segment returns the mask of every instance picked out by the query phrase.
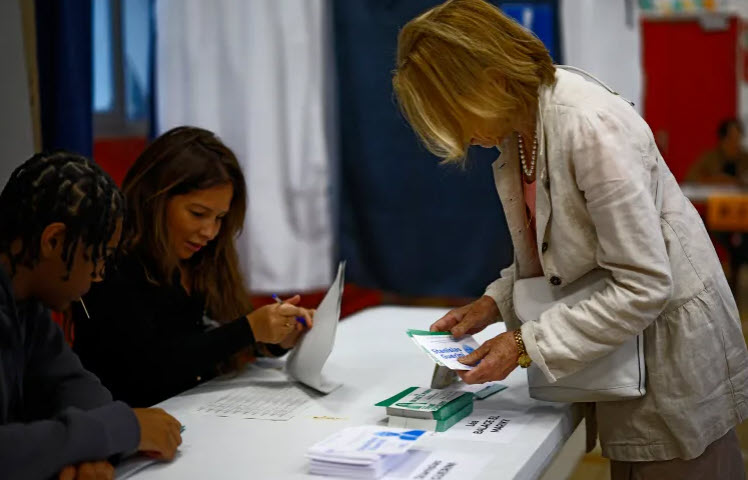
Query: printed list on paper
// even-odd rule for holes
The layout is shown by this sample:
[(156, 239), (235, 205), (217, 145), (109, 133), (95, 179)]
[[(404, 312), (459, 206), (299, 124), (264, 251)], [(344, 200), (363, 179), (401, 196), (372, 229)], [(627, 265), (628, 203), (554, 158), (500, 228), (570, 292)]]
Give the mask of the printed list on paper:
[(271, 387), (257, 386), (248, 387), (238, 391), (234, 390), (227, 394), (208, 401), (194, 410), (196, 413), (224, 417), (285, 421), (290, 419), (311, 404), (308, 395), (298, 388), (292, 385)]

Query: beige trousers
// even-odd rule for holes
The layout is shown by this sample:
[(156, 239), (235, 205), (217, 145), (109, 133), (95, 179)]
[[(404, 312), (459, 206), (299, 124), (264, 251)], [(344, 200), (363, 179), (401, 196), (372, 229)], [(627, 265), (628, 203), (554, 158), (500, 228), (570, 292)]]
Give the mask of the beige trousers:
[(738, 440), (735, 430), (731, 429), (728, 433), (708, 446), (702, 455), (690, 460), (675, 459), (664, 461), (640, 462), (628, 462), (611, 460), (611, 480), (746, 480), (744, 465)]

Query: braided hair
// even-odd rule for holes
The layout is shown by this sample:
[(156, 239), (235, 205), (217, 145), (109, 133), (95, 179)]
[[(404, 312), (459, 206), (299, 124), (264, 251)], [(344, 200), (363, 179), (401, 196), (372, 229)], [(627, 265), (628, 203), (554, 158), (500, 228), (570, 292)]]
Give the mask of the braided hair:
[[(15, 274), (18, 264), (31, 268), (38, 262), (42, 231), (52, 223), (59, 222), (67, 226), (61, 255), (69, 276), (78, 242), (91, 249), (91, 261), (96, 265), (99, 260), (106, 257), (106, 246), (117, 228), (117, 221), (123, 218), (125, 205), (123, 196), (109, 175), (93, 162), (82, 156), (64, 151), (37, 153), (14, 170), (0, 196), (0, 252), (6, 254), (10, 260), (11, 274)], [(11, 252), (11, 245), (16, 239), (21, 239), (21, 249), (17, 252)]]

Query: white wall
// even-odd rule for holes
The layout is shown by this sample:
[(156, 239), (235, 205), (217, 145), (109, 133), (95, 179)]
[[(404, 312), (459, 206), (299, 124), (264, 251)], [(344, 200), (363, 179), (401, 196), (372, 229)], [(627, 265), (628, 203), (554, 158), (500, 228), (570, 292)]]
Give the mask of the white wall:
[(0, 75), (0, 186), (4, 186), (10, 174), (14, 168), (33, 153), (33, 132), (27, 72), (25, 63), (20, 4), (18, 0), (0, 1), (0, 64), (2, 68)]
[(628, 12), (631, 18), (627, 17), (627, 3), (623, 0), (561, 0), (561, 21), (563, 57), (564, 63), (581, 68), (596, 76), (627, 99), (634, 102), (638, 111), (642, 112), (642, 76), (640, 38), (638, 16), (636, 12)]

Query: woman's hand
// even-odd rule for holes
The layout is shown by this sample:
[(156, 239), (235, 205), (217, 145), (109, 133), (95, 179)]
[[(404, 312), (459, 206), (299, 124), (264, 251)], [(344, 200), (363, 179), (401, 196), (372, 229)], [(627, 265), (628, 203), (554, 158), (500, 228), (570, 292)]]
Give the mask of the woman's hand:
[(517, 363), (519, 356), (519, 348), (514, 338), (513, 332), (505, 332), (484, 343), (472, 353), (458, 359), (459, 362), (468, 365), (473, 365), (480, 361), (479, 365), (468, 371), (457, 371), (457, 373), (465, 383), (472, 384), (484, 383), (496, 380), (502, 380), (517, 367)]
[(112, 480), (114, 477), (114, 467), (107, 461), (103, 461), (85, 462), (81, 463), (76, 466), (68, 466), (62, 469), (58, 476), (58, 480)]
[(499, 310), (494, 300), (490, 297), (484, 295), (470, 304), (452, 310), (431, 325), (430, 331), (450, 331), (453, 336), (457, 338), (461, 337), (466, 334), (472, 335), (481, 331), (487, 326), (496, 321), (500, 314)]
[(312, 328), (314, 315), (317, 311), (314, 309), (302, 309), (305, 313), (301, 316), (305, 319), (306, 327), (298, 321), (295, 330), (279, 343), (279, 346), (285, 349), (289, 349), (293, 348), (301, 337), (308, 329)]
[(175, 456), (177, 448), (182, 442), (180, 430), (181, 426), (180, 422), (160, 408), (135, 408), (133, 411), (137, 419), (140, 426), (141, 436), (138, 451), (142, 452), (151, 457), (164, 460), (172, 460)]
[[(312, 327), (313, 310), (310, 310), (296, 306), (300, 301), (300, 296), (296, 295), (286, 300), (281, 304), (272, 304), (261, 307), (251, 313), (246, 317), (253, 332), (256, 341), (271, 344), (280, 344), (285, 348), (290, 348), (283, 345), (294, 345), (302, 333)], [(297, 317), (304, 318), (306, 326), (297, 321)]]

